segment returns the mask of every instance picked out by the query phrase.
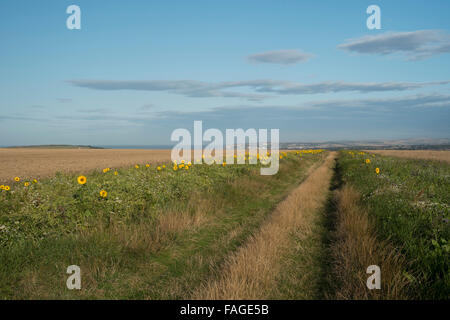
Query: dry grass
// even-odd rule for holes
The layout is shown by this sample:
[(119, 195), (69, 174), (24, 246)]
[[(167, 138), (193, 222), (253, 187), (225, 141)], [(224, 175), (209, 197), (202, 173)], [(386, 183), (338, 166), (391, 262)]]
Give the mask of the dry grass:
[(450, 151), (438, 150), (364, 150), (370, 153), (374, 153), (386, 156), (391, 156), (412, 159), (417, 159), (434, 160), (450, 162)]
[[(193, 194), (188, 204), (182, 208), (162, 211), (156, 214), (156, 219), (152, 222), (145, 221), (129, 225), (122, 224), (112, 220), (107, 228), (100, 218), (94, 228), (82, 231), (80, 235), (87, 241), (98, 239), (107, 239), (112, 242), (118, 242), (123, 249), (137, 253), (157, 252), (173, 245), (174, 237), (183, 232), (193, 232), (214, 222), (213, 214), (220, 215), (224, 204), (223, 201), (215, 201), (211, 198), (206, 199), (199, 194)], [(88, 288), (78, 293), (80, 297), (88, 298), (91, 296), (104, 297), (106, 293), (99, 281), (106, 278), (112, 278), (120, 273), (118, 264), (122, 261), (111, 259), (107, 260), (94, 255), (83, 261), (83, 287)], [(18, 289), (26, 296), (35, 299), (53, 299), (48, 294), (46, 285), (38, 276), (54, 267), (46, 265), (32, 270), (25, 274)], [(142, 287), (141, 279), (131, 275), (127, 275), (127, 286), (137, 289)], [(153, 268), (153, 272), (158, 272), (161, 267), (148, 260), (144, 265), (146, 269)], [(166, 288), (171, 294), (180, 288), (173, 286)], [(67, 276), (62, 272), (59, 281), (63, 284)], [(201, 259), (201, 256), (193, 256), (192, 259)], [(182, 292), (176, 292), (179, 296)]]
[(274, 212), (255, 234), (236, 252), (229, 257), (217, 278), (204, 283), (193, 295), (193, 299), (267, 299), (276, 288), (279, 275), (284, 268), (279, 258), (291, 247), (291, 234), (299, 228), (303, 228), (304, 232), (310, 232), (311, 228), (307, 226), (310, 220), (309, 216), (323, 205), (327, 197), (327, 193), (332, 173), (331, 169), (336, 153), (331, 153), (319, 168), (312, 172), (303, 183), (292, 192), (284, 201), (279, 204)]
[[(349, 186), (345, 186), (340, 190), (336, 191), (337, 214), (336, 221), (335, 241), (332, 247), (332, 270), (331, 279), (334, 293), (328, 298), (343, 299), (407, 299), (408, 280), (403, 274), (407, 264), (405, 258), (387, 241), (378, 241), (375, 230), (366, 210), (359, 203), (360, 197), (358, 193)], [(381, 270), (381, 290), (369, 290), (366, 285), (367, 278), (371, 275), (365, 273), (369, 265), (378, 265)]]
[(208, 223), (212, 222), (213, 218), (212, 214), (217, 215), (222, 211), (223, 205), (220, 201), (215, 201), (211, 198), (207, 198), (203, 197), (199, 194), (193, 194), (190, 199), (187, 205), (180, 208), (166, 209), (155, 213), (156, 218), (151, 222), (147, 221), (143, 221), (129, 225), (112, 221), (106, 228), (104, 222), (100, 221), (95, 227), (81, 234), (86, 237), (90, 237), (94, 234), (104, 233), (112, 240), (120, 242), (123, 247), (134, 250), (141, 250), (144, 252), (155, 252), (165, 246), (169, 245), (175, 235), (182, 232), (187, 231), (193, 232), (199, 228), (204, 226)]
[(61, 149), (27, 148), (18, 148), (10, 149), (0, 148), (0, 181), (9, 181), (16, 176), (24, 178), (46, 177), (51, 176), (57, 172), (86, 172), (95, 169), (102, 169), (106, 167), (122, 167), (136, 164), (170, 161), (170, 150), (143, 150), (121, 149)]

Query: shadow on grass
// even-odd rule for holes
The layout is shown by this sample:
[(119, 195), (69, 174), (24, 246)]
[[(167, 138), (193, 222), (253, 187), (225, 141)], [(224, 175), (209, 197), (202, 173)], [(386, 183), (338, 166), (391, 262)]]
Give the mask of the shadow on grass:
[(321, 222), (323, 229), (321, 240), (323, 245), (322, 253), (319, 258), (320, 260), (319, 264), (321, 265), (319, 287), (319, 294), (318, 299), (334, 299), (336, 289), (336, 280), (332, 276), (332, 259), (331, 246), (335, 239), (337, 204), (335, 196), (335, 192), (341, 188), (343, 184), (342, 175), (342, 170), (337, 157), (333, 168), (333, 174), (329, 190), (328, 198), (323, 210), (322, 220)]

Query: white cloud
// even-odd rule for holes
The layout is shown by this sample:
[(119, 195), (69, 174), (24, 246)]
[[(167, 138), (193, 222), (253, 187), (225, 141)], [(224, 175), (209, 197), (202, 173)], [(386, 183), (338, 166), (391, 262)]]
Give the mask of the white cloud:
[[(205, 97), (220, 97), (243, 98), (252, 101), (260, 101), (272, 96), (267, 94), (296, 95), (314, 94), (336, 92), (358, 92), (363, 93), (387, 91), (400, 91), (411, 90), (436, 85), (444, 85), (450, 83), (450, 81), (422, 82), (380, 82), (376, 83), (368, 82), (359, 82), (329, 81), (307, 84), (296, 82), (272, 80), (253, 80), (211, 83), (191, 80), (179, 80), (175, 81), (161, 80), (138, 80), (128, 81), (106, 80), (70, 80), (68, 82), (75, 86), (99, 90), (128, 90), (161, 91), (192, 97), (204, 98)], [(234, 88), (246, 88), (254, 92), (238, 92), (228, 90)]]
[(271, 51), (260, 53), (255, 54), (248, 56), (248, 60), (252, 62), (261, 63), (266, 63), (279, 64), (290, 65), (302, 62), (305, 62), (314, 56), (308, 53), (303, 52), (298, 50), (279, 50), (277, 51)]
[(378, 54), (382, 55), (397, 54), (402, 54), (409, 60), (419, 60), (428, 58), (434, 55), (450, 52), (450, 36), (444, 32), (439, 30), (417, 30), (419, 31), (401, 32), (391, 32), (375, 35), (369, 35), (354, 39), (350, 39), (345, 43), (339, 45), (338, 48), (343, 50), (365, 54)]

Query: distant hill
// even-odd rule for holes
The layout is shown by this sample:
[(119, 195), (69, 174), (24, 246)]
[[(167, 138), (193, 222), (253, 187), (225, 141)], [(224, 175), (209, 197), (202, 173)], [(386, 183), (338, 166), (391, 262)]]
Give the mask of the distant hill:
[(333, 150), (346, 149), (373, 149), (418, 150), (450, 150), (450, 139), (404, 139), (400, 140), (383, 140), (339, 141), (309, 142), (302, 142), (280, 143), (280, 148), (283, 149), (309, 149), (307, 148), (317, 149), (321, 148)]
[(103, 149), (105, 148), (86, 145), (32, 145), (28, 146), (9, 146), (5, 148), (33, 148), (52, 149)]

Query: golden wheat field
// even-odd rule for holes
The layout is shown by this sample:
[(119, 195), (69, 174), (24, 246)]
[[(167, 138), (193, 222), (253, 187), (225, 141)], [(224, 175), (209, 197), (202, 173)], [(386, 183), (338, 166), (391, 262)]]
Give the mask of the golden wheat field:
[(16, 176), (38, 178), (47, 177), (51, 176), (57, 172), (84, 172), (96, 169), (101, 169), (105, 167), (121, 167), (147, 162), (160, 162), (170, 160), (170, 150), (151, 150), (129, 149), (55, 149), (33, 148), (16, 148), (12, 149), (4, 148), (0, 148), (0, 181), (6, 181)]
[(446, 150), (365, 150), (368, 152), (382, 155), (387, 156), (391, 156), (404, 158), (415, 159), (436, 160), (450, 162), (450, 151)]

